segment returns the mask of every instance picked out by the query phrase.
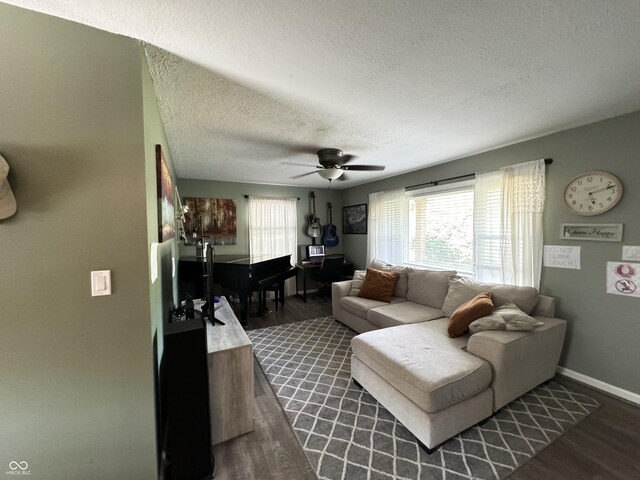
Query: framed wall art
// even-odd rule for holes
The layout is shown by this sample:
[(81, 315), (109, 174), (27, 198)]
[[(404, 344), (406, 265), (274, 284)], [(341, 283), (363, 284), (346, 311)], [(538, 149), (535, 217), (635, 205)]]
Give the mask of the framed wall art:
[(183, 205), (188, 207), (189, 212), (185, 216), (185, 221), (184, 225), (186, 237), (196, 237), (201, 236), (210, 238), (213, 245), (237, 245), (236, 202), (232, 199), (205, 198), (191, 197), (185, 197), (183, 201)]
[(158, 208), (159, 230), (159, 242), (163, 242), (172, 238), (175, 236), (175, 213), (173, 180), (172, 175), (163, 153), (161, 145), (156, 144), (156, 167)]
[(367, 204), (356, 205), (343, 207), (342, 218), (343, 234), (367, 234)]

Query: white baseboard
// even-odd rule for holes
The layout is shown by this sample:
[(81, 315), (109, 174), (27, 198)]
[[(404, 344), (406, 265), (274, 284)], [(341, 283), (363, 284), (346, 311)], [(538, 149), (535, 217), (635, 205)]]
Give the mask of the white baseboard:
[(632, 403), (640, 406), (640, 395), (635, 393), (615, 386), (563, 367), (558, 367), (557, 372), (562, 375), (607, 393), (625, 400)]

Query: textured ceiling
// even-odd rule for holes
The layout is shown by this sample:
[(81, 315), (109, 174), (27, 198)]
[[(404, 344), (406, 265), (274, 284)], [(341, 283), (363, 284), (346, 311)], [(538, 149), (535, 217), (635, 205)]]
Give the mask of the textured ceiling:
[(326, 187), (327, 182), (315, 174), (295, 179), (289, 178), (312, 170), (318, 161), (312, 151), (325, 147), (340, 148), (359, 157), (356, 163), (387, 165), (385, 172), (349, 172), (349, 181), (334, 183), (336, 187), (348, 187), (640, 109), (640, 2), (636, 0), (595, 1), (521, 0), (489, 0), (481, 2), (442, 0), (389, 1), (347, 0), (340, 2), (317, 0), (268, 1), (194, 0), (188, 2), (141, 0), (11, 0), (6, 2), (144, 40), (178, 177)]

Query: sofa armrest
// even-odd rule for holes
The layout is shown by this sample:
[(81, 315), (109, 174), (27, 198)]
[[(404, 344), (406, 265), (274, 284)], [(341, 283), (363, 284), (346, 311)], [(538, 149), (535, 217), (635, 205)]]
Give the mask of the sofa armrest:
[(339, 282), (333, 282), (331, 286), (332, 290), (331, 294), (332, 306), (332, 311), (335, 318), (340, 319), (341, 313), (342, 311), (340, 307), (340, 299), (348, 295), (351, 289), (352, 284), (352, 280), (346, 280)]
[(566, 321), (556, 318), (534, 317), (538, 320), (543, 321), (544, 325), (532, 331), (527, 332), (515, 331), (482, 331), (470, 336), (467, 346), (467, 351), (487, 361), (492, 366), (493, 376), (491, 386), (494, 391), (494, 411), (520, 396), (555, 375), (565, 337), (566, 327)]
[(332, 296), (344, 297), (348, 295), (352, 287), (352, 280), (344, 280), (346, 281), (334, 282), (332, 284)]
[(352, 284), (352, 280), (344, 280), (346, 281), (336, 282), (332, 283), (331, 287), (332, 289), (331, 295), (332, 303), (332, 309), (334, 316), (339, 317), (339, 312), (341, 311), (340, 304), (340, 299), (348, 295), (351, 289)]

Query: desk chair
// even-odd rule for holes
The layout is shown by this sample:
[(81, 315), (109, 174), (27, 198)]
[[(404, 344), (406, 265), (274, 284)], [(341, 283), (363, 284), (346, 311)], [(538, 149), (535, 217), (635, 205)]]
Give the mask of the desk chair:
[(323, 260), (317, 274), (312, 275), (313, 279), (322, 284), (319, 293), (327, 302), (327, 298), (331, 298), (331, 283), (341, 281), (344, 279), (344, 271), (343, 267), (345, 254), (333, 254), (331, 255), (326, 255)]

